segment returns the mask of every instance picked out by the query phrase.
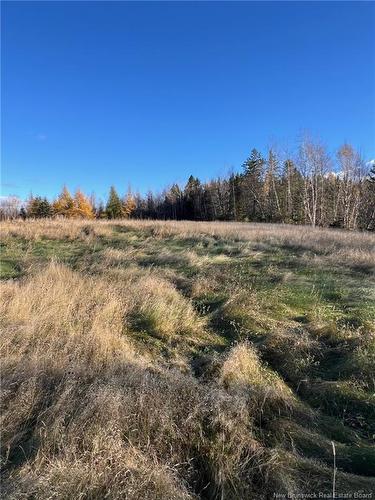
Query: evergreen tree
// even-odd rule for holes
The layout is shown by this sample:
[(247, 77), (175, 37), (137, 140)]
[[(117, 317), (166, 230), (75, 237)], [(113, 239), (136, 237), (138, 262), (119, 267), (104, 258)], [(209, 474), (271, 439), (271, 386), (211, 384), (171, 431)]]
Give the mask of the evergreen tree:
[(147, 194), (146, 207), (146, 217), (151, 219), (156, 218), (156, 206), (154, 196), (152, 192), (150, 191), (149, 190)]
[(143, 198), (140, 194), (133, 195), (130, 189), (122, 202), (112, 186), (106, 206), (101, 202), (96, 205), (94, 196), (89, 199), (80, 191), (76, 192), (73, 199), (65, 185), (52, 207), (46, 198), (31, 196), (23, 210), (17, 197), (9, 197), (1, 202), (0, 218), (29, 217), (33, 218), (48, 217), (55, 214), (66, 217), (103, 218), (107, 217), (112, 219), (126, 217), (159, 219), (224, 220), (284, 222), (298, 224), (309, 223), (313, 225), (343, 227), (350, 229), (375, 230), (375, 165), (371, 163), (371, 170), (366, 174), (362, 159), (350, 144), (344, 144), (338, 151), (336, 168), (330, 168), (331, 159), (323, 145), (306, 138), (302, 143), (298, 154), (293, 156), (295, 160), (286, 157), (280, 173), (278, 168), (279, 160), (271, 150), (266, 162), (257, 150), (253, 149), (248, 159), (243, 163), (241, 172), (233, 172), (224, 178), (212, 179), (203, 183), (191, 174), (183, 190), (175, 183), (160, 194), (149, 191)]
[(254, 148), (251, 152), (250, 157), (243, 163), (242, 167), (244, 171), (245, 175), (251, 175), (259, 179), (262, 175), (263, 167), (265, 162), (260, 153)]
[(95, 214), (98, 219), (103, 219), (107, 217), (105, 207), (102, 200), (100, 200), (97, 206)]
[(46, 197), (45, 197), (41, 200), (40, 204), (39, 213), (40, 213), (40, 217), (51, 217), (53, 214), (52, 206)]
[(245, 195), (243, 191), (244, 186), (244, 182), (243, 175), (237, 173), (230, 176), (228, 185), (229, 193), (229, 214), (230, 219), (234, 220), (241, 221), (245, 220), (247, 215), (247, 200), (245, 199)]
[(182, 219), (182, 214), (183, 194), (180, 188), (177, 184), (173, 184), (169, 190), (165, 194), (166, 218), (176, 220)]
[(43, 198), (39, 196), (35, 197), (31, 196), (28, 201), (26, 211), (28, 217), (33, 218), (38, 218), (51, 217), (53, 213), (51, 205), (47, 199), (48, 198)]
[(199, 179), (191, 175), (189, 178), (184, 190), (184, 218), (191, 220), (197, 220), (201, 219), (201, 214), (202, 191), (202, 187)]
[(269, 152), (269, 153), (263, 185), (263, 190), (264, 200), (263, 202), (266, 221), (279, 221), (281, 216), (281, 210), (278, 189), (278, 161), (276, 156), (272, 149)]
[(241, 202), (245, 210), (246, 218), (250, 220), (264, 220), (264, 212), (262, 200), (262, 183), (263, 169), (265, 162), (260, 153), (255, 149), (253, 149), (249, 158), (243, 163), (242, 168), (243, 168), (241, 196)]
[(131, 216), (139, 219), (144, 217), (145, 214), (147, 210), (147, 203), (146, 199), (142, 198), (141, 194), (138, 191), (134, 196), (134, 200), (135, 206), (134, 210), (131, 215)]
[(40, 207), (41, 197), (37, 196), (35, 197), (31, 194), (26, 205), (26, 209), (27, 217), (32, 218), (38, 218), (39, 216), (39, 211)]
[(111, 186), (108, 201), (106, 207), (106, 214), (108, 218), (109, 219), (113, 219), (122, 218), (124, 214), (123, 213), (123, 209), (121, 201), (114, 186)]
[(21, 207), (20, 212), (20, 217), (24, 220), (26, 220), (27, 216), (27, 213), (25, 207)]
[(304, 212), (302, 195), (303, 189), (303, 179), (296, 167), (294, 163), (291, 159), (287, 159), (284, 164), (281, 180), (281, 188), (282, 192), (281, 196), (282, 216), (282, 221), (288, 223), (303, 223), (304, 217)]
[(360, 219), (359, 226), (364, 229), (374, 231), (375, 229), (375, 164), (373, 164), (363, 184), (362, 191), (360, 213)]

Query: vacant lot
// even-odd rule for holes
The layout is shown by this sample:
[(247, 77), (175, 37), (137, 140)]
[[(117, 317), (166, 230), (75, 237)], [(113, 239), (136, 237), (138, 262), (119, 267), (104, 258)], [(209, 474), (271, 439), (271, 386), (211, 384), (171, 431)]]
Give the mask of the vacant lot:
[(240, 499), (271, 499), (275, 493), (332, 493), (334, 443), (337, 465), (336, 494), (375, 491), (375, 364), (374, 235), (278, 225), (220, 223), (29, 221), (2, 224), (2, 271), (1, 310), (3, 494), (7, 498), (65, 498), (190, 499), (199, 498)]

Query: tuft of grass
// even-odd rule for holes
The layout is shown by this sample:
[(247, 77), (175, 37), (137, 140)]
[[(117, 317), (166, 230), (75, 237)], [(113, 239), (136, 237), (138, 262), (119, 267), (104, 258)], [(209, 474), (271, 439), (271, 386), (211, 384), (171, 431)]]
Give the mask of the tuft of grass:
[(205, 322), (203, 318), (199, 317), (192, 304), (188, 299), (182, 296), (172, 284), (156, 276), (148, 275), (150, 276), (144, 277), (134, 284), (133, 289), (133, 298), (131, 306), (130, 317), (131, 326), (136, 329), (141, 329), (154, 336), (171, 340), (181, 335), (198, 336), (202, 333)]

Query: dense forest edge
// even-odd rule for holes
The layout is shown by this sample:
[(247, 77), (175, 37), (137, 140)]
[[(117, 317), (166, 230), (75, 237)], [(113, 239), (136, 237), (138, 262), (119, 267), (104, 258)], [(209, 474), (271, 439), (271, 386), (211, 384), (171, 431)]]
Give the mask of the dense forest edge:
[(115, 186), (111, 187), (106, 204), (94, 195), (88, 196), (78, 189), (73, 196), (65, 185), (56, 200), (49, 200), (45, 197), (31, 195), (24, 203), (17, 196), (3, 197), (0, 204), (0, 219), (57, 217), (97, 219), (120, 219), (125, 218), (171, 220), (270, 222), (367, 230), (375, 230), (375, 161), (365, 163), (358, 151), (346, 142), (339, 149), (333, 158), (323, 144), (310, 138), (305, 138), (295, 153), (288, 155), (277, 153), (275, 149), (270, 149), (265, 157), (254, 148), (238, 172), (229, 174), (223, 178), (217, 178), (204, 182), (191, 175), (183, 188), (176, 183), (159, 193), (149, 192), (145, 195), (133, 193), (130, 187), (124, 197), (120, 196)]

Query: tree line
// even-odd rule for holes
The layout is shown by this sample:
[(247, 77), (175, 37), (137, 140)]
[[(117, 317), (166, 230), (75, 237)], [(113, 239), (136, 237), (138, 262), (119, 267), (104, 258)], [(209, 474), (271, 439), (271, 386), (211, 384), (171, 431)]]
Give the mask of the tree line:
[(333, 159), (322, 144), (311, 139), (303, 139), (294, 157), (281, 156), (272, 148), (264, 156), (254, 148), (238, 172), (204, 182), (191, 175), (184, 187), (174, 184), (159, 194), (149, 192), (143, 196), (138, 193), (132, 193), (130, 188), (124, 198), (120, 197), (115, 187), (111, 187), (106, 204), (96, 200), (94, 196), (89, 197), (79, 190), (72, 196), (65, 186), (57, 199), (51, 202), (45, 197), (31, 196), (23, 207), (15, 199), (1, 202), (0, 218), (20, 217), (25, 218), (58, 217), (113, 219), (126, 218), (210, 221), (218, 220), (287, 223), (371, 230), (375, 230), (375, 164), (368, 168), (359, 154), (350, 144), (343, 144)]

